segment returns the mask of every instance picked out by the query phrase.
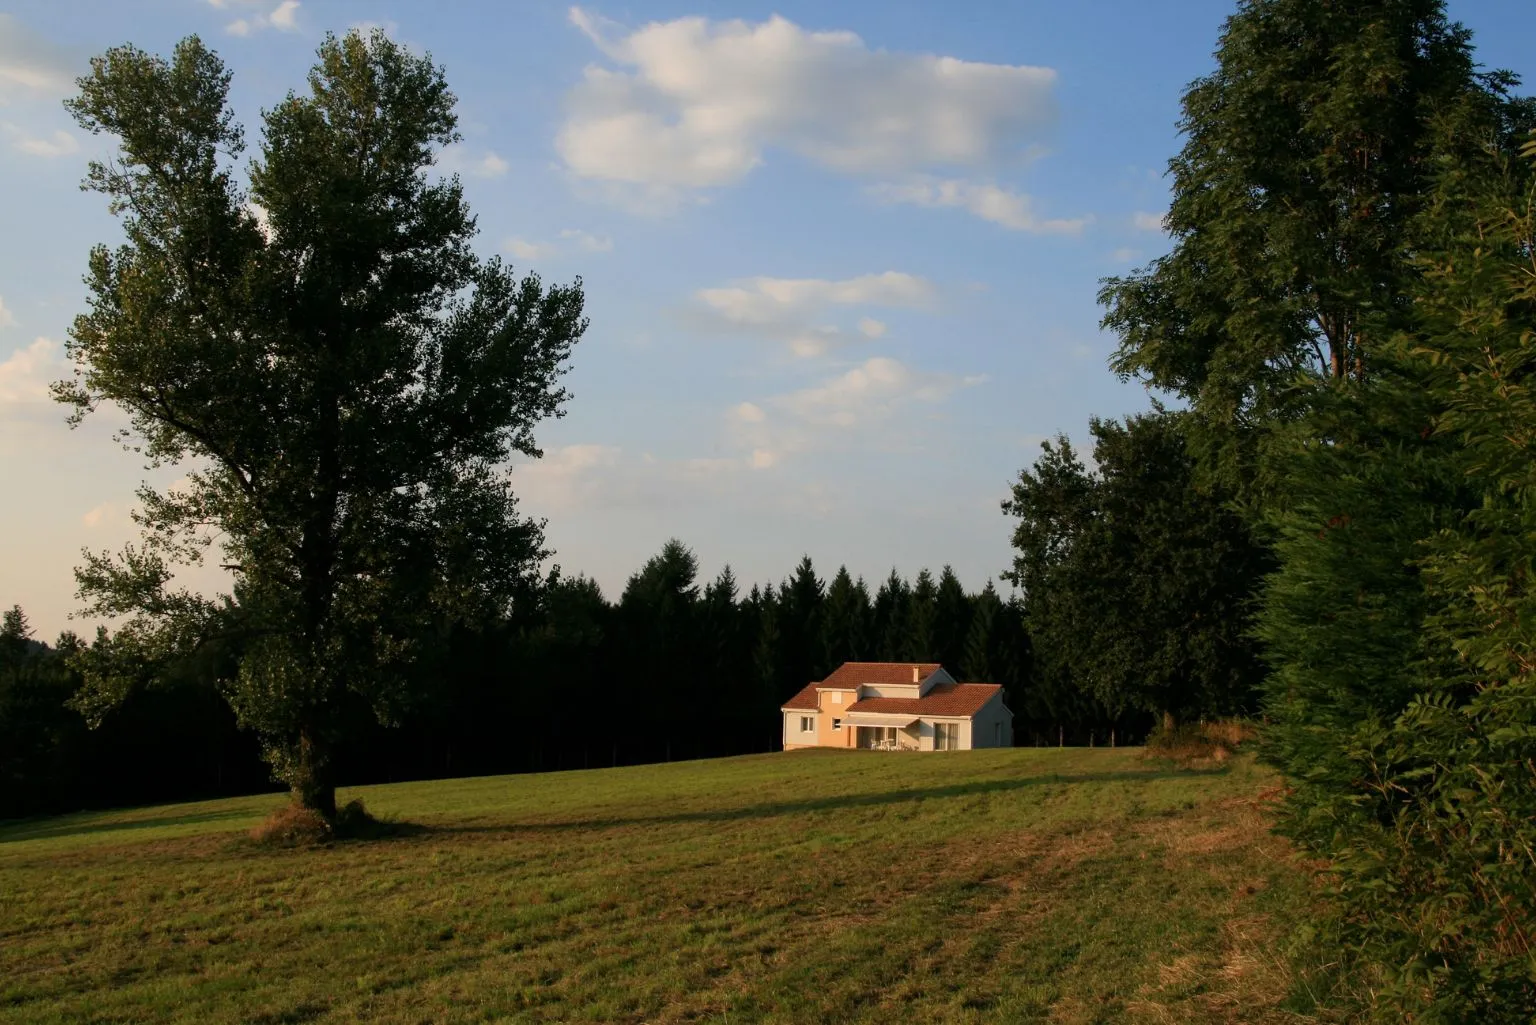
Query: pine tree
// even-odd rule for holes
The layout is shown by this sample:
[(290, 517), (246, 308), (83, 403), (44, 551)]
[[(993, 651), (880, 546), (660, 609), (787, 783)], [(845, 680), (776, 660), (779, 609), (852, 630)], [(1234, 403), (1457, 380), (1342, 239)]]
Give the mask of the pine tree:
[(930, 572), (925, 567), (919, 573), (907, 598), (900, 661), (924, 662), (935, 661), (939, 653), (937, 629), (938, 623), (938, 588)]
[(869, 640), (871, 613), (870, 596), (862, 578), (855, 582), (843, 565), (828, 588), (825, 606), (825, 647), (829, 667), (834, 667), (848, 661), (870, 661)]
[(811, 681), (824, 678), (829, 669), (826, 651), (824, 618), (825, 588), (823, 582), (816, 576), (811, 558), (804, 555), (791, 578), (781, 586), (779, 597), (779, 629), (783, 648), (782, 667), (790, 682), (798, 688)]
[(755, 586), (751, 603), (757, 611), (757, 629), (753, 652), (753, 664), (760, 694), (775, 696), (780, 703), (788, 699), (808, 681), (786, 686), (787, 677), (784, 669), (782, 635), (780, 627), (781, 610), (779, 599), (770, 583), (759, 592)]
[(970, 601), (951, 566), (945, 564), (939, 579), (935, 601), (934, 627), (936, 660), (953, 671), (958, 670), (965, 648), (972, 613)]
[(972, 617), (964, 648), (964, 655), (959, 664), (964, 679), (976, 682), (1004, 683), (999, 654), (1001, 626), (999, 620), (1003, 613), (1002, 604), (992, 584), (990, 580), (974, 600)]
[(906, 658), (906, 622), (909, 599), (909, 587), (894, 567), (890, 574), (877, 590), (873, 605), (871, 634), (878, 643), (876, 661), (898, 661)]

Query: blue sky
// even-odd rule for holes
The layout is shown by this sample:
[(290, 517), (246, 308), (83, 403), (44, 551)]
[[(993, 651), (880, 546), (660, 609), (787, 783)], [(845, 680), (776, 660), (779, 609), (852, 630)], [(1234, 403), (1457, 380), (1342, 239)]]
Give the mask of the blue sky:
[[(672, 535), (692, 545), (710, 576), (728, 561), (745, 582), (779, 579), (806, 552), (827, 575), (841, 563), (872, 580), (950, 563), (972, 590), (1007, 567), (1009, 525), (997, 505), (1042, 438), (1061, 431), (1082, 440), (1090, 415), (1115, 416), (1147, 407), (1142, 388), (1117, 382), (1104, 366), (1113, 342), (1098, 330), (1097, 281), (1155, 257), (1167, 243), (1159, 228), (1181, 88), (1206, 70), (1229, 0), (934, 3), (622, 4), (188, 0), (11, 3), (0, 10), (0, 412), (0, 604), (23, 603), (45, 637), (66, 626), (80, 548), (116, 548), (133, 536), (132, 493), (139, 481), (174, 482), (178, 468), (150, 472), (111, 441), (112, 415), (71, 433), (40, 388), (63, 373), (62, 340), (85, 295), (80, 282), (89, 245), (117, 235), (101, 197), (77, 190), (87, 159), (108, 153), (108, 141), (81, 134), (59, 105), (90, 55), (125, 40), (160, 53), (196, 32), (221, 53), (236, 75), (232, 99), (254, 142), (260, 110), (300, 84), (323, 32), (371, 23), (442, 63), (459, 101), (464, 142), (442, 157), (463, 178), (481, 230), (480, 246), (552, 281), (584, 278), (592, 327), (574, 356), (568, 416), (541, 431), (546, 459), (512, 471), (526, 512), (546, 518), (557, 563), (595, 577), (614, 598), (627, 575)], [(1469, 0), (1450, 9), (1474, 30), (1482, 62), (1535, 77), (1536, 6), (1524, 0)]]

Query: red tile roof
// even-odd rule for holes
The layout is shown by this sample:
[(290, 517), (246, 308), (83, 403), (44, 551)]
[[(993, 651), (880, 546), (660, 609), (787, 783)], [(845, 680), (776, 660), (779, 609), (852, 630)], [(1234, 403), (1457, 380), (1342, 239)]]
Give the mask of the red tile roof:
[(937, 663), (898, 663), (846, 662), (818, 685), (824, 689), (855, 689), (861, 684), (888, 685), (913, 685), (913, 667), (918, 670), (919, 680), (925, 679), (942, 667)]
[[(865, 698), (845, 707), (844, 711), (963, 717), (973, 716), (1002, 688), (995, 684), (966, 683), (960, 684), (939, 683), (921, 698), (873, 697)], [(911, 685), (914, 664), (918, 670), (920, 679), (924, 679), (942, 667), (936, 663), (873, 663), (849, 662), (842, 665), (824, 680), (808, 684), (781, 706), (785, 710), (815, 711), (819, 709), (818, 689), (856, 689), (860, 684), (891, 685)]]
[(887, 685), (913, 685), (912, 672), (914, 667), (918, 670), (920, 682), (942, 667), (937, 663), (901, 663), (845, 662), (824, 680), (808, 684), (780, 707), (785, 710), (816, 710), (820, 707), (816, 691), (823, 689), (855, 690), (862, 684)]
[(781, 706), (784, 710), (803, 710), (816, 711), (819, 707), (817, 693), (818, 683), (811, 683), (798, 692)]
[(939, 683), (921, 698), (902, 698), (874, 697), (862, 699), (847, 707), (846, 712), (892, 713), (948, 717), (969, 717), (975, 715), (1002, 687), (995, 684), (965, 683), (957, 684)]

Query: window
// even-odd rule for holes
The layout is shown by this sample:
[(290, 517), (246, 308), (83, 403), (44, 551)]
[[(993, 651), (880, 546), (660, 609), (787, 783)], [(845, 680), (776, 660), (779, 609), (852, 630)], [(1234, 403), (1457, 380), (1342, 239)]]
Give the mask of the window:
[(999, 747), (1003, 746), (1003, 724), (1000, 722), (995, 723), (995, 746)]
[(834, 718), (832, 721), (832, 729), (835, 731), (840, 731), (842, 727), (842, 722), (841, 718)]
[(832, 693), (834, 703), (840, 705), (843, 703), (844, 699), (843, 693), (839, 691), (836, 691)]
[(800, 716), (800, 728), (802, 732), (813, 732), (815, 727), (815, 720), (813, 716)]
[(934, 723), (934, 750), (954, 750), (958, 748), (959, 730), (959, 723)]

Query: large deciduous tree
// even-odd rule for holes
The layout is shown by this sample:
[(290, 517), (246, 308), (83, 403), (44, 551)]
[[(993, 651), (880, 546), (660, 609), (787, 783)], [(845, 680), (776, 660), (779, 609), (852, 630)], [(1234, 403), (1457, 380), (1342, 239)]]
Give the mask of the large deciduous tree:
[(1059, 692), (1070, 682), (1114, 718), (1129, 710), (1160, 714), (1170, 726), (1179, 718), (1243, 711), (1260, 676), (1254, 644), (1248, 636), (1254, 591), (1268, 567), (1267, 556), (1228, 504), (1230, 496), (1197, 481), (1182, 426), (1188, 414), (1158, 412), (1117, 421), (1092, 421), (1096, 470), (1090, 472), (1063, 438), (1048, 446), (1032, 470), (1023, 471), (1003, 509), (1019, 519), (1014, 533), (1015, 563), (1007, 578), (1024, 590), (1026, 621), (1042, 690)]
[(1372, 350), (1404, 325), (1412, 257), (1423, 241), (1426, 207), (1435, 182), (1477, 160), (1490, 135), (1508, 128), (1507, 76), (1477, 74), (1467, 30), (1447, 19), (1442, 0), (1357, 0), (1346, 4), (1305, 0), (1242, 0), (1222, 33), (1215, 71), (1191, 84), (1183, 99), (1183, 149), (1170, 163), (1172, 203), (1165, 219), (1173, 250), (1134, 275), (1107, 280), (1099, 298), (1106, 307), (1105, 324), (1121, 337), (1113, 369), (1186, 399), (1203, 415), (1192, 438), (1214, 468), (1262, 499), (1271, 481), (1255, 472), (1254, 448), (1271, 426), (1295, 419), (1315, 390), (1328, 382), (1362, 382), (1372, 370)]
[[(117, 155), (91, 165), (86, 187), (105, 194), (122, 218), (124, 244), (94, 248), (88, 265), (89, 310), (75, 321), (67, 348), (77, 374), (55, 390), (79, 420), (105, 402), (125, 410), (138, 445), (153, 465), (189, 461), (192, 468), (176, 490), (140, 489), (142, 540), (117, 556), (90, 553), (76, 576), (90, 615), (128, 618), (109, 643), (89, 648), (81, 706), (97, 718), (172, 655), (224, 632), (242, 634), (244, 655), (223, 690), (243, 725), (258, 732), (274, 770), (304, 806), (334, 815), (334, 751), (348, 702), (362, 699), (384, 721), (399, 714), (453, 623), (503, 614), (544, 555), (540, 525), (519, 516), (505, 463), (515, 453), (538, 457), (533, 429), (567, 398), (557, 382), (584, 327), (581, 284), (549, 287), (472, 252), (475, 225), (457, 179), (432, 175), (436, 152), (457, 138), (453, 98), (441, 70), (375, 31), (324, 41), (306, 88), (264, 113), (260, 151), (242, 188), (235, 163), (244, 141), (227, 103), (230, 73), (195, 36), (184, 40), (169, 61), (125, 45), (94, 59), (69, 107), (85, 129), (117, 137)], [(211, 600), (174, 585), (173, 566), (201, 561), (212, 544), (233, 576), (233, 598)]]

